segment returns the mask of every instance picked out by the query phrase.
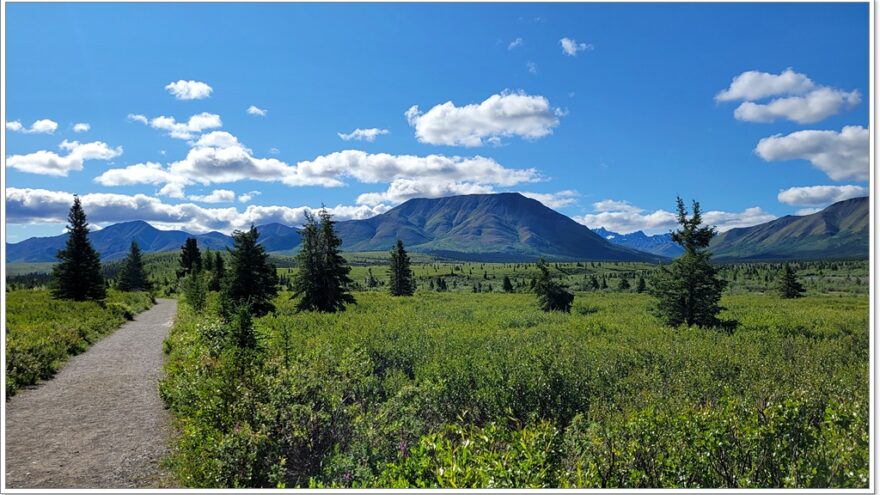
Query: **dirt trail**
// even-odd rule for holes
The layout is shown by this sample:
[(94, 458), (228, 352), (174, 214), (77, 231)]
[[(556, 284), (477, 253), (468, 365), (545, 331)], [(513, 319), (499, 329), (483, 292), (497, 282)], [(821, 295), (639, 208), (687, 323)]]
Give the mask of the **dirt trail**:
[(21, 390), (6, 403), (6, 487), (11, 488), (119, 488), (154, 487), (167, 484), (158, 463), (167, 452), (170, 432), (170, 417), (159, 396), (157, 386), (163, 359), (162, 342), (172, 325), (178, 302), (165, 299), (100, 341), (82, 354), (71, 358), (55, 377), (30, 390)]

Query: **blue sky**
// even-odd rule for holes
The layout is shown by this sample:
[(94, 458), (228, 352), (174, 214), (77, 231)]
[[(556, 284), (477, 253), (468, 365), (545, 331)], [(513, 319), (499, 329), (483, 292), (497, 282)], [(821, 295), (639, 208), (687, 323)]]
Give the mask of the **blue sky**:
[[(7, 240), (61, 233), (71, 193), (79, 193), (96, 226), (142, 218), (162, 228), (227, 231), (254, 223), (300, 221), (305, 207), (331, 206), (339, 219), (362, 218), (385, 211), (408, 198), (491, 191), (522, 191), (591, 227), (658, 232), (669, 230), (675, 195), (700, 200), (710, 222), (724, 229), (812, 211), (839, 199), (866, 194), (868, 186), (869, 4), (416, 4), (63, 4), (7, 4), (6, 120)], [(266, 115), (247, 113), (252, 105)]]

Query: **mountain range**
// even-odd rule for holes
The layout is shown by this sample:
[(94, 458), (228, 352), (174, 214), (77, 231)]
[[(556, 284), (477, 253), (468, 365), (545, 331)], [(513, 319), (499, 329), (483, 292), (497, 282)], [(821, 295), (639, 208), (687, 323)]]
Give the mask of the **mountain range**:
[[(610, 243), (584, 226), (534, 200), (515, 193), (455, 196), (433, 199), (412, 199), (383, 214), (364, 220), (341, 221), (335, 225), (345, 251), (389, 251), (399, 237), (409, 250), (452, 259), (482, 261), (532, 262), (542, 256), (550, 260), (640, 261), (649, 262), (661, 261), (661, 257)], [(133, 221), (108, 226), (90, 234), (93, 245), (106, 261), (125, 257), (132, 239), (146, 252), (178, 250), (187, 237), (195, 237), (202, 248), (217, 249), (231, 246), (231, 238), (219, 232), (195, 235), (180, 231), (161, 231), (142, 221)], [(63, 248), (68, 234), (53, 237), (28, 239), (19, 243), (7, 245), (7, 263), (54, 261), (57, 251)], [(297, 228), (275, 223), (258, 226), (260, 241), (270, 253), (293, 254), (301, 243)]]
[[(382, 251), (390, 249), (399, 237), (410, 251), (451, 259), (477, 261), (522, 262), (533, 261), (540, 257), (560, 261), (631, 261), (656, 262), (681, 255), (681, 248), (672, 242), (670, 234), (647, 235), (640, 231), (622, 235), (602, 228), (592, 230), (534, 200), (515, 193), (455, 196), (433, 199), (412, 199), (383, 214), (364, 220), (340, 221), (336, 225), (344, 251)], [(862, 197), (836, 203), (819, 212), (804, 216), (786, 216), (764, 224), (730, 230), (717, 236), (710, 247), (717, 261), (841, 258), (867, 258), (869, 242), (868, 197)], [(196, 238), (200, 247), (217, 250), (232, 246), (231, 237), (219, 232), (192, 234), (177, 230), (158, 230), (142, 220), (109, 225), (90, 234), (91, 242), (105, 261), (125, 257), (133, 239), (146, 252), (177, 251), (188, 237)], [(33, 238), (7, 246), (6, 258), (8, 263), (56, 261), (56, 252), (63, 248), (68, 234), (53, 237)], [(299, 229), (277, 223), (258, 226), (260, 241), (269, 253), (294, 254), (300, 243)]]
[(627, 234), (622, 234), (606, 230), (607, 229), (601, 227), (592, 230), (597, 234), (606, 239), (611, 243), (620, 245), (641, 251), (650, 253), (669, 258), (674, 258), (680, 256), (684, 251), (682, 247), (672, 241), (671, 233), (667, 233), (652, 235), (647, 235), (642, 231), (638, 231)]

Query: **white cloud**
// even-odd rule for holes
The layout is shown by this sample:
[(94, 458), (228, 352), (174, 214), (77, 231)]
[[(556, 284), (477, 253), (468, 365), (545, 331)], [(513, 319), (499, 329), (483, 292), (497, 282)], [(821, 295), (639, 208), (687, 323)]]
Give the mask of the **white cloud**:
[(395, 179), (389, 186), (387, 191), (379, 193), (367, 193), (359, 195), (357, 199), (357, 204), (374, 205), (385, 203), (398, 204), (414, 198), (434, 198), (458, 195), (473, 194), (483, 194), (495, 192), (491, 186), (469, 182), (448, 182), (424, 181), (413, 179)]
[[(250, 205), (242, 212), (233, 207), (221, 208), (204, 208), (191, 203), (168, 204), (157, 198), (141, 194), (132, 195), (93, 193), (80, 196), (82, 203), (90, 222), (104, 224), (139, 219), (149, 222), (158, 228), (168, 228), (184, 229), (191, 232), (204, 232), (216, 230), (228, 233), (235, 229), (244, 229), (250, 226), (276, 222), (294, 226), (301, 225), (307, 211), (315, 212), (319, 208)], [(7, 188), (7, 222), (15, 224), (38, 223), (64, 223), (74, 196), (70, 193), (40, 189)], [(328, 209), (337, 220), (364, 219), (383, 213), (389, 209), (387, 205), (367, 206), (338, 205)]]
[(271, 181), (279, 181), (294, 173), (294, 168), (279, 160), (272, 158), (255, 158), (248, 149), (238, 145), (223, 147), (200, 146), (190, 149), (185, 159), (170, 164), (167, 169), (176, 176), (184, 178), (189, 181), (203, 184), (220, 183), (229, 183), (244, 180)]
[(718, 93), (715, 97), (716, 101), (731, 101), (738, 100), (753, 101), (776, 95), (804, 94), (816, 87), (812, 80), (804, 74), (796, 73), (790, 68), (777, 75), (758, 71), (747, 71), (735, 77), (728, 88)]
[(801, 159), (808, 160), (817, 168), (823, 171), (833, 180), (854, 180), (867, 181), (869, 177), (869, 130), (860, 126), (846, 126), (839, 132), (827, 130), (810, 130), (798, 131), (784, 136), (780, 134), (761, 139), (754, 150), (756, 154), (766, 161), (775, 161)]
[(382, 135), (386, 135), (390, 133), (387, 129), (370, 128), (366, 129), (357, 128), (349, 134), (337, 133), (340, 138), (345, 141), (356, 140), (363, 141), (374, 142), (377, 136)]
[(590, 50), (593, 50), (593, 45), (581, 42), (582, 43), (577, 42), (576, 40), (565, 37), (565, 38), (560, 39), (560, 44), (564, 53), (569, 56), (576, 56), (578, 52)]
[(748, 101), (744, 102), (735, 110), (734, 115), (736, 119), (749, 122), (768, 123), (781, 119), (785, 119), (803, 124), (814, 123), (841, 112), (845, 109), (851, 109), (861, 101), (860, 93), (856, 91), (847, 92), (832, 88), (822, 87), (802, 96), (793, 96), (775, 99), (765, 104), (761, 104)]
[(813, 214), (818, 212), (822, 210), (824, 208), (818, 207), (813, 207), (811, 208), (804, 208), (800, 209), (795, 212), (795, 216), (804, 216)]
[(526, 65), (528, 72), (535, 74), (537, 73), (537, 65), (533, 62), (529, 61)]
[(253, 105), (249, 106), (247, 110), (246, 110), (248, 114), (256, 116), (260, 116), (262, 117), (267, 115), (268, 111), (269, 110), (263, 109), (262, 109)]
[(238, 196), (238, 201), (242, 203), (246, 203), (250, 202), (253, 198), (261, 194), (261, 192), (259, 191), (249, 191)]
[(275, 155), (280, 154), (280, 150), (278, 148), (274, 147), (273, 147), (269, 149), (269, 153)]
[(207, 83), (191, 80), (181, 80), (167, 84), (165, 88), (169, 93), (173, 95), (179, 100), (192, 100), (209, 98), (213, 90)]
[(35, 174), (66, 177), (72, 171), (82, 171), (84, 160), (109, 160), (120, 155), (124, 152), (122, 147), (112, 148), (105, 143), (98, 141), (82, 144), (76, 141), (69, 141), (65, 140), (58, 146), (69, 153), (63, 156), (54, 152), (42, 150), (25, 155), (15, 155), (8, 157), (6, 161), (7, 167), (15, 168), (24, 172)]
[(86, 123), (75, 123), (73, 127), (73, 131), (77, 133), (84, 132), (86, 132), (90, 130), (90, 124)]
[(127, 119), (131, 121), (143, 123), (143, 124), (148, 125), (148, 120), (146, 116), (139, 114), (128, 114)]
[(572, 205), (577, 203), (579, 195), (575, 190), (565, 190), (553, 193), (519, 192), (524, 196), (538, 201), (550, 208), (560, 208)]
[(552, 133), (552, 129), (559, 124), (559, 117), (564, 113), (559, 109), (552, 109), (549, 102), (544, 96), (531, 96), (521, 92), (514, 93), (505, 91), (491, 96), (481, 103), (457, 107), (451, 101), (435, 106), (425, 113), (421, 113), (418, 106), (412, 106), (405, 114), (410, 125), (415, 128), (417, 140), (428, 144), (472, 147), (481, 146), (487, 142), (497, 143), (501, 138), (517, 136), (527, 139), (537, 139)]
[(169, 136), (179, 139), (190, 140), (194, 139), (196, 135), (206, 130), (222, 127), (222, 121), (219, 115), (203, 112), (192, 116), (185, 122), (177, 122), (174, 117), (162, 116), (157, 117), (148, 120), (145, 116), (137, 114), (129, 114), (128, 119), (132, 121), (140, 122), (155, 129), (163, 130), (168, 132)]
[(162, 184), (172, 182), (180, 182), (179, 178), (170, 173), (163, 168), (161, 164), (154, 162), (147, 162), (129, 165), (123, 168), (111, 169), (106, 171), (94, 179), (95, 182), (105, 186), (122, 186), (140, 184)]
[(243, 147), (235, 136), (225, 131), (214, 131), (201, 135), (197, 141), (189, 143), (195, 147), (214, 147), (218, 148)]
[(236, 197), (235, 193), (231, 190), (217, 189), (212, 191), (209, 195), (193, 195), (189, 196), (189, 200), (208, 203), (225, 203), (234, 202)]
[[(591, 228), (603, 227), (608, 230), (624, 234), (640, 230), (650, 234), (667, 232), (677, 227), (676, 215), (669, 211), (659, 209), (652, 212), (648, 212), (625, 201), (605, 200), (593, 204), (594, 212), (579, 216), (571, 217), (576, 221)], [(739, 212), (709, 211), (703, 213), (703, 219), (705, 224), (714, 226), (721, 232), (734, 228), (750, 226), (773, 220), (775, 216), (764, 211), (758, 207), (752, 207)]]
[(516, 38), (515, 40), (511, 41), (508, 45), (508, 50), (512, 50), (523, 45), (523, 43), (524, 43), (522, 38)]
[(59, 124), (49, 119), (41, 119), (32, 123), (30, 127), (23, 126), (20, 121), (7, 121), (5, 125), (5, 129), (15, 132), (30, 134), (35, 134), (39, 133), (52, 134), (57, 130)]
[(823, 186), (794, 187), (780, 191), (777, 196), (778, 200), (785, 204), (799, 206), (823, 207), (839, 201), (868, 195), (868, 189), (864, 187), (852, 185), (832, 186), (827, 185)]

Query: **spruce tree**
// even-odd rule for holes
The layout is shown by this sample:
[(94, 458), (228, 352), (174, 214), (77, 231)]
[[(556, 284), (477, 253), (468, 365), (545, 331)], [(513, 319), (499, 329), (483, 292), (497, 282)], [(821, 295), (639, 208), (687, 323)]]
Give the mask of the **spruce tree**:
[(798, 280), (795, 272), (787, 262), (783, 267), (783, 271), (778, 286), (779, 295), (783, 298), (797, 298), (802, 297), (805, 290)]
[(277, 293), (277, 280), (276, 267), (268, 261), (269, 256), (265, 251), (264, 247), (258, 243), (259, 234), (257, 229), (252, 225), (248, 231), (234, 231), (233, 236), (233, 246), (230, 252), (230, 269), (226, 277), (221, 297), (223, 314), (228, 319), (238, 311), (241, 306), (248, 306), (254, 317), (259, 317), (275, 310), (272, 300)]
[(618, 285), (618, 289), (623, 291), (624, 290), (628, 290), (632, 287), (631, 286), (627, 278), (625, 277), (621, 277), (621, 278)]
[(85, 212), (82, 208), (79, 197), (75, 195), (73, 204), (69, 212), (67, 229), (69, 235), (64, 249), (56, 253), (59, 261), (53, 268), (51, 291), (54, 298), (59, 299), (70, 299), (78, 301), (91, 300), (103, 300), (106, 296), (106, 290), (105, 281), (101, 272), (100, 256), (92, 246), (88, 238), (89, 230)]
[(178, 278), (182, 278), (194, 272), (199, 272), (202, 268), (202, 259), (196, 238), (187, 238), (184, 245), (182, 246), (179, 261), (180, 268), (178, 269), (177, 274)]
[(212, 262), (211, 263), (211, 277), (207, 288), (212, 291), (219, 291), (222, 289), (222, 285), (226, 275), (225, 264), (224, 260), (219, 251), (214, 253)]
[(402, 241), (398, 239), (394, 248), (391, 252), (389, 272), (389, 288), (392, 296), (412, 296), (415, 291), (415, 283), (410, 265), (410, 260)]
[(592, 290), (598, 290), (600, 287), (598, 280), (595, 276), (596, 275), (591, 275), (590, 278), (589, 285)]
[(570, 312), (571, 306), (575, 295), (567, 291), (567, 287), (552, 278), (547, 264), (542, 257), (537, 264), (540, 274), (536, 282), (534, 289), (541, 309), (545, 311), (559, 311)]
[(292, 282), (293, 298), (299, 298), (296, 308), (299, 311), (335, 312), (344, 310), (346, 304), (357, 302), (347, 289), (352, 282), (349, 276), (350, 268), (339, 252), (342, 242), (335, 231), (331, 215), (323, 208), (319, 214), (320, 225), (310, 213), (306, 213), (306, 222), (301, 231), (301, 248), (296, 258), (298, 270)]
[(643, 293), (646, 289), (646, 284), (645, 280), (643, 276), (639, 276), (637, 284), (636, 291), (638, 293)]
[(142, 256), (137, 242), (132, 240), (129, 254), (123, 263), (121, 272), (118, 280), (117, 287), (120, 291), (133, 291), (148, 290), (150, 286), (146, 273)]
[(508, 276), (506, 274), (503, 279), (502, 286), (502, 290), (507, 293), (509, 293), (513, 291), (513, 286)]
[(684, 248), (684, 253), (667, 267), (661, 267), (651, 288), (651, 294), (658, 299), (655, 311), (668, 325), (675, 326), (681, 325), (707, 327), (721, 324), (716, 315), (722, 310), (719, 303), (726, 282), (720, 279), (716, 269), (710, 262), (709, 243), (716, 232), (714, 228), (709, 226), (702, 226), (702, 217), (699, 203), (694, 200), (690, 219), (683, 201), (679, 196), (677, 200), (677, 221), (680, 226), (679, 230), (672, 233), (672, 240)]

